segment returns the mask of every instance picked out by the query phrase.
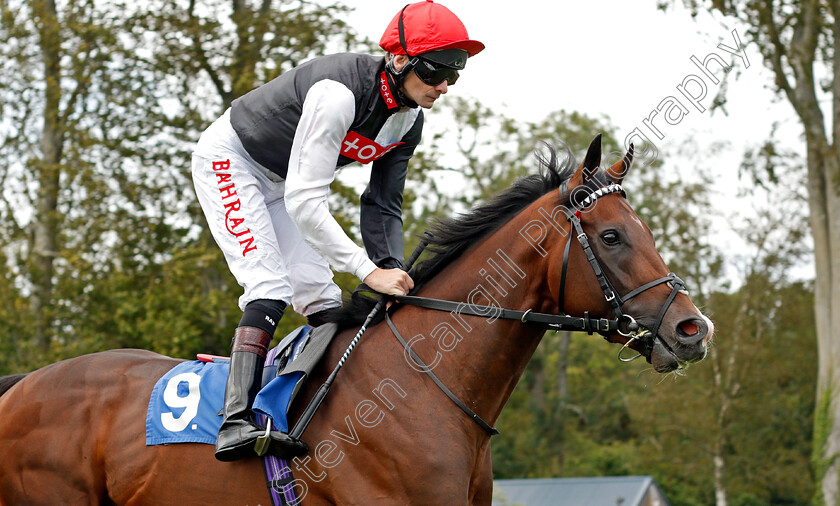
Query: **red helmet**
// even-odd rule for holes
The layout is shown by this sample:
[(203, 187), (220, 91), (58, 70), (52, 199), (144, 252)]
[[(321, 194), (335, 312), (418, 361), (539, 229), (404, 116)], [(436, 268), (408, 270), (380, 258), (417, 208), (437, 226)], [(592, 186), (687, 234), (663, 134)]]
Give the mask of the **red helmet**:
[[(430, 0), (407, 5), (391, 20), (380, 41), (380, 47), (390, 53), (396, 55), (407, 54), (411, 56), (415, 56), (432, 51), (447, 49), (462, 49), (472, 56), (484, 49), (484, 43), (469, 39), (466, 28), (457, 16), (447, 8)], [(401, 43), (400, 29), (402, 23), (403, 39)]]

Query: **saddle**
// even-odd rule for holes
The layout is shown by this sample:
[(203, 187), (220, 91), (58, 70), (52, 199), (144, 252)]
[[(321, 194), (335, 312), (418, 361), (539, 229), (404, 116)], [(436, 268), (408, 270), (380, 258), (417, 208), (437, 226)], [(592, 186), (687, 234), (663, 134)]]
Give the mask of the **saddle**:
[[(198, 360), (181, 362), (157, 381), (150, 397), (146, 423), (147, 445), (179, 443), (199, 443), (214, 444), (221, 422), (221, 413), (224, 402), (224, 393), (230, 360), (226, 357), (200, 354)], [(268, 352), (263, 375), (263, 386), (254, 403), (254, 409), (257, 413), (270, 417), (277, 429), (288, 432), (287, 412), (289, 407), (315, 366), (321, 358), (337, 330), (337, 324), (326, 324), (316, 328), (305, 326), (299, 327), (282, 339), (279, 345)]]
[(281, 340), (279, 344), (268, 353), (263, 374), (263, 387), (258, 394), (253, 406), (253, 410), (271, 418), (278, 430), (285, 432), (289, 430), (287, 416), (288, 410), (306, 380), (320, 360), (339, 327), (334, 323), (329, 323), (314, 328), (307, 325), (296, 329)]
[[(146, 445), (182, 443), (197, 443), (214, 444), (220, 426), (225, 387), (229, 366), (229, 358), (199, 353), (197, 360), (181, 362), (157, 381), (151, 394), (146, 416)], [(253, 405), (260, 425), (265, 426), (269, 417), (276, 429), (288, 432), (288, 409), (334, 337), (338, 327), (334, 322), (313, 328), (307, 325), (297, 328), (281, 340), (279, 344), (268, 352), (263, 374), (263, 385)], [(294, 480), (288, 462), (273, 456), (265, 456), (263, 460), (267, 483), (274, 506), (299, 504), (295, 496)]]

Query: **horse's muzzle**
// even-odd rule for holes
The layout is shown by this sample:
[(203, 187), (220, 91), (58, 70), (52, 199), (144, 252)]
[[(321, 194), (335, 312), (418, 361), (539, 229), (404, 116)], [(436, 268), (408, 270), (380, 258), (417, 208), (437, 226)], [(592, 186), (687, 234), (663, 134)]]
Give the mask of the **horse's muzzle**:
[(699, 317), (689, 318), (678, 323), (675, 327), (672, 336), (664, 336), (662, 332), (654, 338), (650, 356), (650, 361), (657, 372), (667, 372), (687, 367), (689, 364), (697, 362), (705, 358), (707, 351), (707, 343), (711, 338), (713, 331), (713, 323), (703, 315)]

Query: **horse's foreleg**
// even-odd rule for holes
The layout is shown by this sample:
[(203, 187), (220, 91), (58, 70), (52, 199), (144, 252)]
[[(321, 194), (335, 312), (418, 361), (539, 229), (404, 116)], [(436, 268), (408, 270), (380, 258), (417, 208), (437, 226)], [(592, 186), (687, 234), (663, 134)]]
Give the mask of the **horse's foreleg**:
[(492, 502), (493, 486), (492, 471), (492, 461), (489, 441), (482, 449), (478, 459), (478, 464), (471, 477), (470, 488), (470, 504), (475, 505), (490, 505)]

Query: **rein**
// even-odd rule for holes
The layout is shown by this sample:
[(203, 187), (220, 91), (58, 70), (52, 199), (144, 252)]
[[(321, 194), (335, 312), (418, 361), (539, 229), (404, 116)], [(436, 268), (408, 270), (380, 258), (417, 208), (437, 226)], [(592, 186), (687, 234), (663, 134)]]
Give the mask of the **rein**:
[(454, 403), (480, 426), (484, 430), (491, 436), (499, 434), (499, 431), (486, 422), (448, 389), (445, 385), (410, 347), (404, 338), (396, 328), (393, 323), (387, 311), (385, 312), (385, 320), (392, 332), (412, 358), (422, 369), (448, 397)]
[(512, 320), (517, 320), (527, 324), (536, 324), (555, 331), (583, 331), (591, 335), (595, 332), (604, 332), (619, 331), (620, 320), (616, 319), (596, 318), (590, 317), (588, 312), (584, 312), (584, 317), (576, 317), (534, 312), (530, 309), (525, 311), (506, 309), (495, 306), (477, 305), (431, 298), (405, 295), (392, 297), (398, 302), (434, 310), (454, 312), (474, 316), (489, 317)]
[[(534, 312), (530, 309), (524, 311), (500, 308), (496, 306), (476, 305), (439, 299), (406, 295), (392, 297), (395, 301), (433, 310), (453, 312), (475, 316), (490, 317), (520, 321), (525, 324), (533, 324), (557, 331), (583, 331), (589, 334), (615, 332), (629, 338), (618, 352), (618, 359), (626, 363), (645, 355), (641, 353), (626, 359), (621, 355), (633, 341), (643, 340), (647, 349), (651, 349), (667, 310), (679, 292), (686, 292), (685, 283), (673, 273), (642, 285), (621, 297), (610, 282), (593, 252), (581, 223), (581, 210), (593, 205), (598, 198), (613, 193), (619, 193), (626, 198), (624, 190), (620, 184), (614, 183), (589, 193), (573, 211), (562, 208), (570, 224), (570, 232), (574, 231), (586, 257), (612, 310), (614, 319), (590, 317), (588, 311), (584, 311), (584, 317), (572, 317), (564, 313), (564, 296), (566, 277), (572, 239), (568, 239), (565, 246), (558, 300), (560, 315)], [(622, 311), (621, 306), (630, 299), (650, 289), (666, 282), (672, 289), (661, 309), (652, 330), (641, 328), (634, 318)], [(484, 420), (452, 393), (410, 347), (393, 323), (387, 310), (385, 320), (392, 332), (411, 357), (447, 396), (455, 404), (480, 426), (490, 437), (500, 432)], [(427, 244), (424, 240), (412, 256), (416, 257)], [(626, 325), (626, 332), (622, 328), (622, 324)]]

